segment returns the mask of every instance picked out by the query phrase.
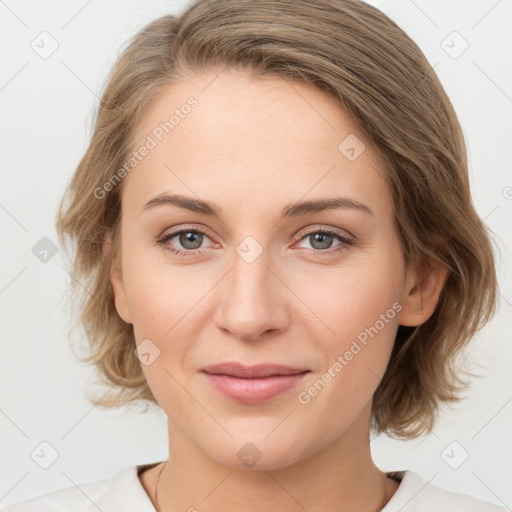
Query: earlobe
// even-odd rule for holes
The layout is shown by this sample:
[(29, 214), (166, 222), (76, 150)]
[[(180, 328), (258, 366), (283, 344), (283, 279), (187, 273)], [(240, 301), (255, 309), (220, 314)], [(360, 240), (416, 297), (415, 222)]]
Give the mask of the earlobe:
[(417, 326), (422, 324), (428, 320), (433, 313), (439, 300), (440, 295), (448, 274), (448, 268), (440, 263), (436, 263), (436, 265), (418, 275), (417, 271), (412, 268), (408, 270), (408, 274), (402, 302), (403, 308), (399, 316), (399, 324), (406, 326)]
[[(126, 294), (125, 285), (122, 270), (118, 261), (115, 258), (112, 262), (109, 272), (109, 278), (112, 286), (116, 309), (120, 317), (127, 323), (132, 323), (131, 315)], [(112, 242), (112, 234), (110, 231), (106, 236), (104, 243), (103, 250), (105, 259), (109, 259), (110, 255), (114, 249)]]

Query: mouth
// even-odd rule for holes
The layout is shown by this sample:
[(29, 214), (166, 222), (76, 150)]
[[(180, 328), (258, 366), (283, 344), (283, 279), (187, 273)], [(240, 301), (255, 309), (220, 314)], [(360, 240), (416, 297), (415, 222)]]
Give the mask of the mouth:
[(254, 366), (247, 366), (236, 363), (222, 363), (224, 364), (209, 366), (201, 369), (201, 373), (205, 375), (209, 383), (218, 391), (230, 398), (241, 403), (254, 404), (264, 402), (298, 385), (311, 370), (303, 368), (272, 364), (262, 364)]
[(282, 376), (295, 375), (309, 371), (309, 369), (275, 364), (262, 364), (249, 366), (233, 362), (228, 362), (220, 364), (208, 366), (200, 370), (211, 375), (224, 375), (241, 378), (259, 378), (275, 376)]

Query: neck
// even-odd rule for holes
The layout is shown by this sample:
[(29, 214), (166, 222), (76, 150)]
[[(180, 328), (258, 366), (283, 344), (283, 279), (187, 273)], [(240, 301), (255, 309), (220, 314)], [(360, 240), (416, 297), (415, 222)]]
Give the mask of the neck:
[[(327, 512), (343, 510), (357, 510), (361, 512), (379, 512), (393, 495), (399, 484), (388, 478), (375, 466), (371, 457), (369, 442), (369, 427), (365, 435), (361, 435), (360, 425), (354, 425), (333, 443), (314, 453), (284, 467), (260, 469), (239, 469), (220, 464), (210, 457), (169, 421), (169, 436), (172, 455), (166, 463), (155, 467), (150, 478), (145, 478), (145, 486), (158, 512), (169, 512), (177, 510), (199, 510), (207, 512), (222, 512), (243, 509), (248, 512), (261, 512), (269, 510), (296, 511), (299, 507), (312, 512)], [(156, 482), (158, 478), (158, 507), (155, 502)]]

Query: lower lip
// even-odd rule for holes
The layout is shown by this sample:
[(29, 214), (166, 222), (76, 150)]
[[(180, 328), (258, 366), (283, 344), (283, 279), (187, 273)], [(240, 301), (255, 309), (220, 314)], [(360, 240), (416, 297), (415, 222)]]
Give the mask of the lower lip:
[(299, 374), (282, 376), (274, 376), (262, 378), (241, 378), (224, 375), (215, 375), (202, 372), (206, 376), (213, 387), (234, 400), (248, 404), (257, 404), (268, 400), (287, 390), (292, 388), (299, 384), (310, 371)]

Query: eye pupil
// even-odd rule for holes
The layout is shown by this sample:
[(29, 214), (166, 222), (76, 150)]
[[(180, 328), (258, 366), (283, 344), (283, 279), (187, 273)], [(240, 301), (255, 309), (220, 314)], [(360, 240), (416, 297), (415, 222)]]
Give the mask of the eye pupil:
[[(180, 236), (180, 243), (184, 248), (192, 250), (200, 248), (202, 241), (202, 234), (192, 231), (185, 231)], [(192, 243), (192, 246), (188, 245)], [(199, 242), (197, 245), (198, 240), (199, 238)], [(195, 247), (194, 244), (197, 244)]]
[[(312, 247), (315, 249), (325, 249), (330, 247), (332, 243), (332, 240), (333, 236), (325, 233), (316, 233), (312, 235), (314, 243), (312, 243)], [(315, 245), (316, 242), (320, 242), (320, 247), (316, 246)]]

